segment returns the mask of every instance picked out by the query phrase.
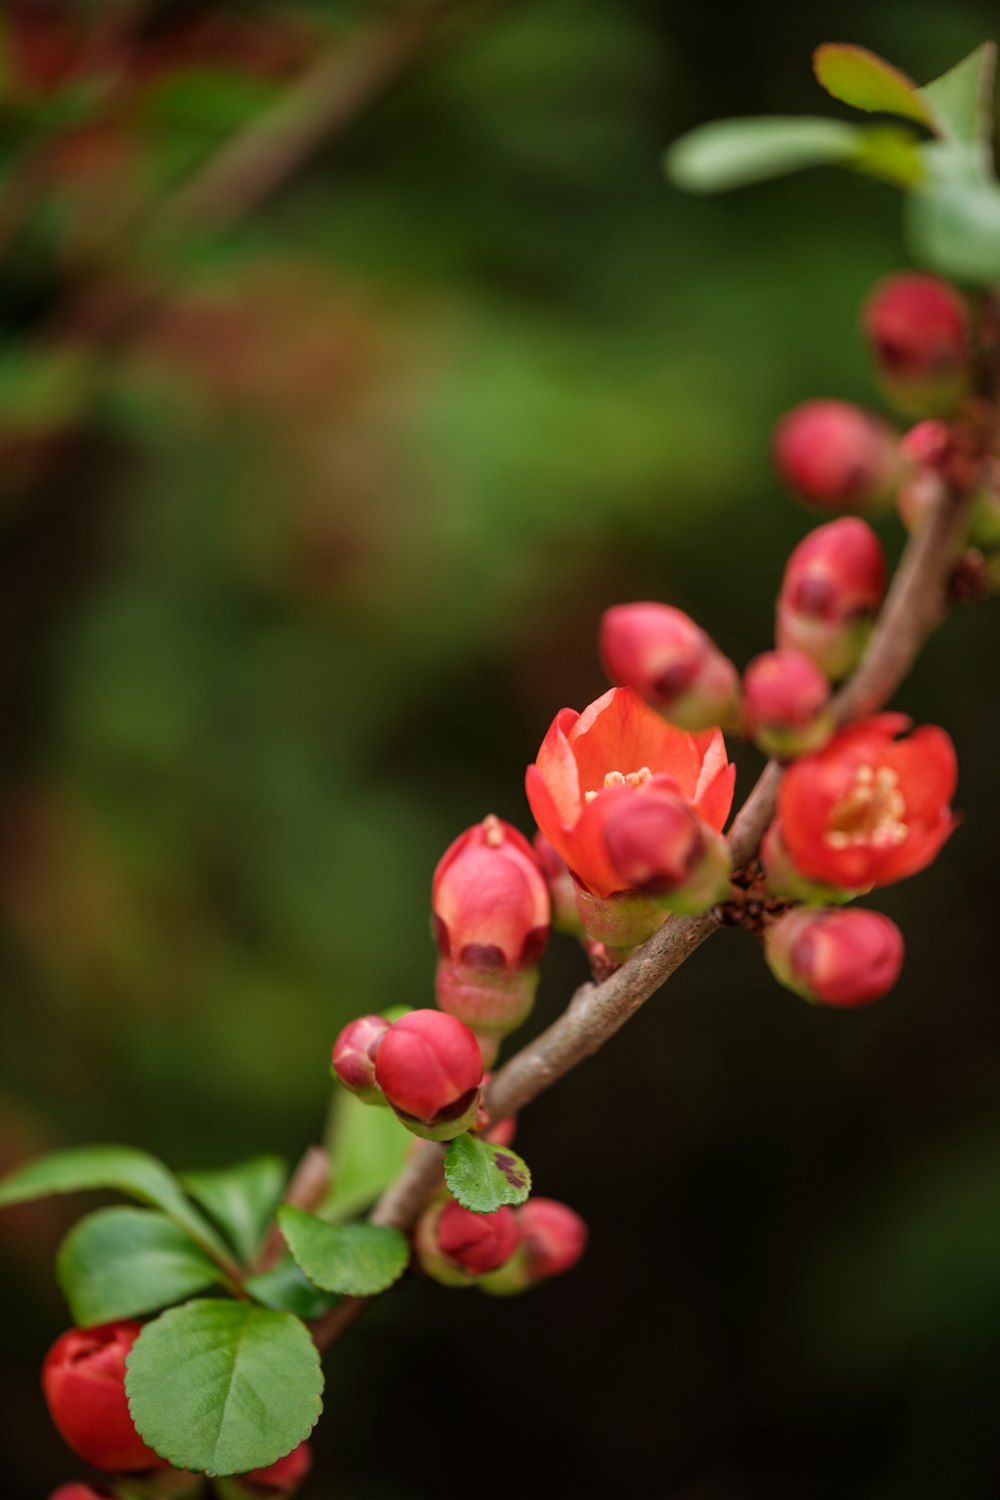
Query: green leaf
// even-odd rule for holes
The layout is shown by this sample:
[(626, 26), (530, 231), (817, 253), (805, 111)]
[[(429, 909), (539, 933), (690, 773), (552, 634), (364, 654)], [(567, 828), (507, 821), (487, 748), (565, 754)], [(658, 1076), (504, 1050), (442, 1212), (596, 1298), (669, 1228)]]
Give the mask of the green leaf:
[(1000, 188), (995, 181), (981, 182), (937, 182), (910, 200), (906, 223), (908, 237), (916, 259), (931, 270), (960, 280), (988, 284), (1000, 278)]
[(986, 42), (950, 70), (919, 91), (945, 134), (966, 144), (991, 143), (993, 133), (993, 93), (996, 62), (996, 45), (992, 42)]
[(727, 190), (816, 165), (849, 161), (857, 152), (863, 135), (858, 127), (839, 121), (813, 117), (756, 117), (713, 121), (694, 130), (675, 143), (665, 155), (665, 169), (673, 184), (687, 191), (705, 193)]
[(445, 1156), (445, 1176), (448, 1187), (454, 1198), (465, 1208), (475, 1213), (491, 1213), (503, 1206), (516, 1206), (526, 1201), (531, 1191), (531, 1173), (521, 1157), (508, 1148), (491, 1144), (474, 1135), (466, 1134), (450, 1142)]
[(127, 1358), (126, 1388), (133, 1422), (146, 1442), (176, 1467), (217, 1476), (270, 1465), (306, 1439), (321, 1412), (323, 1380), (318, 1353), (304, 1324), (297, 1317), (241, 1302), (220, 1299), (195, 1301), (166, 1312), (144, 1329)]
[(307, 1321), (319, 1318), (336, 1306), (340, 1299), (338, 1294), (324, 1293), (309, 1281), (289, 1255), (273, 1270), (245, 1278), (244, 1286), (249, 1295), (266, 1307), (292, 1313)]
[(190, 1171), (181, 1174), (181, 1183), (225, 1234), (245, 1265), (249, 1265), (257, 1254), (287, 1177), (287, 1166), (280, 1158), (266, 1155), (227, 1169)]
[(862, 132), (857, 151), (850, 164), (856, 170), (906, 188), (912, 188), (924, 181), (927, 175), (923, 146), (920, 140), (905, 127), (887, 126), (874, 126)]
[(175, 1223), (157, 1211), (113, 1206), (84, 1216), (62, 1242), (56, 1261), (56, 1276), (77, 1325), (84, 1326), (143, 1315), (186, 1299), (224, 1280), (218, 1268)]
[(114, 1190), (160, 1209), (190, 1235), (192, 1239), (223, 1265), (230, 1265), (231, 1258), (224, 1244), (185, 1196), (173, 1174), (153, 1156), (138, 1149), (118, 1146), (94, 1146), (71, 1149), (42, 1157), (17, 1170), (0, 1183), (0, 1208), (56, 1194), (101, 1189)]
[(288, 1204), (278, 1210), (278, 1223), (296, 1261), (309, 1280), (325, 1291), (361, 1296), (375, 1295), (385, 1290), (399, 1278), (410, 1259), (406, 1238), (396, 1229), (363, 1223), (344, 1225), (331, 1224)]
[(935, 126), (935, 118), (916, 83), (900, 70), (876, 54), (862, 47), (849, 44), (827, 43), (817, 48), (813, 56), (813, 68), (818, 81), (833, 97), (855, 108), (870, 112), (888, 113), (915, 120), (931, 128)]
[(390, 1109), (365, 1104), (342, 1088), (338, 1088), (332, 1111), (329, 1145), (333, 1186), (331, 1194), (323, 1206), (323, 1214), (340, 1219), (350, 1218), (369, 1206), (399, 1174), (413, 1142), (413, 1137), (397, 1120)]

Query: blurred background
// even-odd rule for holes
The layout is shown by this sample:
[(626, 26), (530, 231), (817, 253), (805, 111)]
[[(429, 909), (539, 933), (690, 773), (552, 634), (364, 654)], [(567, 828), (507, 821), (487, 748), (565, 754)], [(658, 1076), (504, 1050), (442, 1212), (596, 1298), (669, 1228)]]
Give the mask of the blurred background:
[[(280, 1149), (292, 1162), (323, 1127), (332, 1036), (354, 1013), (432, 1001), (429, 876), (450, 838), (489, 810), (529, 827), (521, 776), (554, 712), (604, 691), (594, 644), (600, 610), (618, 600), (661, 597), (691, 612), (740, 663), (766, 647), (784, 555), (814, 521), (780, 493), (768, 467), (769, 428), (785, 407), (814, 394), (875, 401), (855, 319), (871, 281), (906, 262), (891, 190), (827, 171), (715, 200), (683, 198), (662, 181), (660, 153), (683, 129), (722, 113), (837, 112), (810, 78), (809, 52), (822, 39), (863, 42), (925, 81), (997, 31), (987, 0), (839, 0), (836, 5), (619, 0), (423, 1), (7, 0), (0, 13), (0, 956), (0, 1137), (5, 1165), (51, 1146), (124, 1139), (185, 1168)], [(775, 987), (746, 934), (722, 933), (608, 1049), (531, 1108), (518, 1136), (540, 1191), (573, 1204), (592, 1225), (590, 1253), (563, 1282), (510, 1304), (418, 1283), (382, 1301), (332, 1354), (310, 1500), (430, 1500), (445, 1488), (493, 1497), (626, 1493), (683, 1500), (983, 1500), (1000, 1495), (1000, 1042), (996, 947), (996, 610), (963, 611), (931, 644), (898, 704), (956, 738), (965, 822), (933, 870), (878, 899), (907, 933), (909, 964), (895, 993), (867, 1012), (819, 1013)], [(0, 1449), (8, 1492), (31, 1499), (82, 1470), (48, 1424), (36, 1380), (44, 1349), (69, 1320), (52, 1280), (52, 1251), (81, 1204), (50, 1202), (0, 1219)], [(583, 972), (571, 943), (552, 947), (533, 1028), (552, 1019)], [(518, 1433), (508, 1463), (491, 1428), (500, 1420)]]

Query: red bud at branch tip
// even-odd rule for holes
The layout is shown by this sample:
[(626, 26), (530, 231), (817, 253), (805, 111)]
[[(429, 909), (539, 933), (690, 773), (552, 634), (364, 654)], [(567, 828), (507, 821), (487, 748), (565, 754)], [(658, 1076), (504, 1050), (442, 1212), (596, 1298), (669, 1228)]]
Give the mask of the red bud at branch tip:
[(963, 297), (945, 282), (928, 275), (905, 273), (887, 278), (875, 288), (865, 307), (862, 322), (883, 387), (899, 410), (910, 416), (948, 416), (958, 408), (971, 389), (972, 369), (969, 335), (969, 308)]
[(449, 1140), (465, 1132), (476, 1120), (483, 1074), (483, 1059), (475, 1036), (463, 1022), (440, 1011), (424, 1009), (412, 1012), (391, 1025), (376, 1054), (376, 1081), (396, 1114), (413, 1133), (432, 1140)]
[(515, 1211), (521, 1238), (520, 1248), (504, 1266), (483, 1279), (482, 1288), (494, 1295), (509, 1295), (524, 1291), (543, 1281), (566, 1272), (576, 1265), (586, 1248), (587, 1228), (582, 1218), (566, 1205), (551, 1199), (533, 1197)]
[(743, 696), (745, 722), (749, 734), (766, 754), (786, 758), (819, 748), (829, 737), (834, 728), (828, 680), (811, 658), (795, 649), (763, 653), (749, 664), (744, 675)]
[(120, 1321), (88, 1328), (72, 1329), (61, 1336), (50, 1349), (43, 1366), (42, 1385), (50, 1415), (61, 1436), (77, 1455), (97, 1468), (113, 1472), (133, 1472), (163, 1466), (163, 1461), (145, 1444), (132, 1423), (124, 1384), (126, 1356), (142, 1329), (140, 1322)]
[(859, 519), (846, 517), (815, 529), (793, 550), (786, 566), (776, 609), (777, 644), (781, 650), (798, 650), (811, 658), (830, 679), (838, 680), (851, 671), (860, 657), (885, 591), (887, 568), (881, 545), (871, 528)]
[(904, 948), (901, 932), (887, 916), (864, 909), (802, 909), (784, 914), (769, 930), (766, 937), (766, 955), (769, 966), (780, 983), (809, 1001), (836, 1007), (852, 1007), (867, 1004), (883, 996), (896, 982), (902, 965)]
[(415, 1241), (417, 1257), (424, 1272), (446, 1286), (466, 1286), (474, 1284), (483, 1276), (503, 1266), (517, 1250), (521, 1237), (517, 1219), (511, 1208), (503, 1207), (489, 1214), (472, 1213), (451, 1199), (430, 1205), (418, 1224)]
[(883, 506), (890, 498), (899, 468), (897, 435), (881, 417), (844, 401), (819, 399), (802, 404), (784, 417), (775, 431), (774, 458), (780, 478), (794, 494), (809, 503), (827, 511), (871, 512)]
[(674, 724), (691, 731), (734, 724), (737, 717), (737, 670), (699, 626), (679, 609), (652, 601), (615, 606), (605, 612), (601, 623), (599, 649), (604, 668), (613, 683), (632, 688)]

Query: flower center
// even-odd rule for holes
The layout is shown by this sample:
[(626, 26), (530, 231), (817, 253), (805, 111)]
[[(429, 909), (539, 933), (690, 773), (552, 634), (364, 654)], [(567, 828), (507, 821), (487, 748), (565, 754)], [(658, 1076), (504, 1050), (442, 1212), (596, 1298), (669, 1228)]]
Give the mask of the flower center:
[(852, 787), (845, 798), (832, 809), (825, 840), (835, 850), (861, 845), (869, 845), (879, 848), (897, 845), (907, 838), (909, 828), (904, 819), (907, 804), (898, 788), (898, 773), (885, 765), (877, 770), (866, 764), (857, 769)]
[[(625, 774), (615, 770), (607, 772), (604, 779), (604, 789), (623, 786), (629, 786), (635, 788), (641, 788), (653, 780), (653, 774), (649, 768), (644, 766), (638, 770)], [(587, 803), (592, 802), (600, 793), (596, 790), (584, 792), (584, 798)]]

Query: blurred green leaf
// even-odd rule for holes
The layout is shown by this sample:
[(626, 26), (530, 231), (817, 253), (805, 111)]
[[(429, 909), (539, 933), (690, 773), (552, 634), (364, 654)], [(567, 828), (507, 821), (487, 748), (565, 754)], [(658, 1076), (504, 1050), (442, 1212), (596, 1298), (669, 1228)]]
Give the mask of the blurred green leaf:
[(475, 1213), (491, 1213), (505, 1205), (516, 1206), (526, 1201), (531, 1191), (531, 1174), (523, 1159), (509, 1148), (493, 1145), (469, 1133), (456, 1138), (448, 1144), (445, 1160), (445, 1178), (450, 1192), (463, 1207)]
[(340, 1219), (349, 1218), (370, 1205), (398, 1175), (413, 1144), (413, 1138), (397, 1120), (390, 1109), (366, 1104), (338, 1086), (332, 1105), (329, 1138), (332, 1184), (331, 1192), (323, 1207), (324, 1215)]
[(937, 181), (909, 199), (906, 214), (906, 230), (913, 254), (922, 265), (945, 276), (986, 285), (1000, 278), (1000, 186), (995, 181), (973, 182)]
[(815, 165), (847, 162), (858, 153), (863, 133), (857, 127), (840, 121), (814, 117), (762, 117), (718, 120), (699, 127), (676, 142), (667, 152), (664, 166), (672, 183), (687, 191), (705, 193), (721, 191), (753, 183)]
[(927, 174), (920, 141), (912, 132), (900, 127), (886, 126), (867, 129), (862, 134), (856, 154), (850, 164), (857, 170), (907, 189), (914, 187), (924, 180)]
[(309, 1281), (291, 1256), (286, 1256), (275, 1269), (248, 1277), (243, 1284), (248, 1294), (263, 1305), (276, 1311), (290, 1312), (307, 1321), (319, 1318), (336, 1306), (340, 1299), (339, 1294), (323, 1292)]
[(835, 98), (863, 111), (896, 114), (933, 128), (935, 124), (934, 116), (915, 82), (895, 66), (864, 47), (850, 44), (829, 43), (818, 46), (813, 56), (813, 68), (818, 81)]
[(226, 1235), (244, 1265), (249, 1265), (257, 1254), (287, 1177), (287, 1164), (278, 1157), (264, 1156), (227, 1169), (190, 1171), (180, 1174), (181, 1183)]
[(996, 60), (996, 45), (992, 42), (985, 42), (957, 65), (924, 87), (920, 92), (945, 132), (956, 140), (970, 144), (992, 142), (994, 118), (993, 95)]
[(223, 1475), (271, 1465), (305, 1440), (320, 1415), (323, 1380), (318, 1353), (304, 1324), (294, 1316), (231, 1300), (202, 1300), (166, 1312), (142, 1331), (127, 1360), (126, 1389), (134, 1425), (149, 1445), (178, 1468)]
[(192, 1241), (186, 1233), (164, 1215), (150, 1210), (115, 1207), (85, 1215), (63, 1240), (56, 1261), (56, 1276), (77, 1325), (85, 1326), (140, 1316), (186, 1299), (224, 1281), (218, 1268)]
[(348, 1295), (369, 1296), (383, 1292), (401, 1276), (409, 1260), (409, 1247), (405, 1237), (396, 1229), (364, 1223), (341, 1225), (330, 1224), (302, 1210), (286, 1205), (278, 1209), (278, 1222), (295, 1260), (308, 1278), (322, 1290)]

